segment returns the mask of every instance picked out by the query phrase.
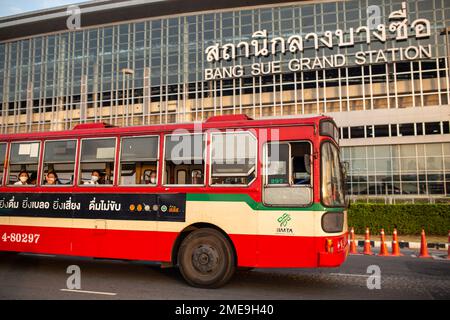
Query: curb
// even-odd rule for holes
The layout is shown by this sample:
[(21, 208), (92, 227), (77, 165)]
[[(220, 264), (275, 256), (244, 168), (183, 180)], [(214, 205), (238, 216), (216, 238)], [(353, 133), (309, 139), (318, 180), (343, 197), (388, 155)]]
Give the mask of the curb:
[[(399, 241), (399, 247), (401, 248), (420, 249), (422, 243), (418, 242), (413, 242)], [(448, 250), (449, 246), (449, 244), (445, 243), (429, 243), (428, 242), (427, 247), (433, 249), (444, 249)], [(372, 247), (380, 247), (381, 242), (379, 241), (370, 241)], [(357, 241), (358, 247), (364, 247), (364, 240), (359, 240)], [(388, 248), (392, 248), (392, 243), (386, 241), (385, 244), (386, 244)]]

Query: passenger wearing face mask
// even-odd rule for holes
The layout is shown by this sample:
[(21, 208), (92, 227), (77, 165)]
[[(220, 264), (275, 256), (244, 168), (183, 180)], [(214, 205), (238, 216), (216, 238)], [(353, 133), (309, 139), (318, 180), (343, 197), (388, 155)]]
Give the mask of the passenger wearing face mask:
[(154, 171), (152, 171), (150, 175), (149, 184), (155, 185), (157, 181), (157, 179), (156, 172)]
[(91, 180), (85, 183), (87, 184), (96, 185), (101, 184), (101, 173), (97, 170), (93, 170), (91, 174)]
[(55, 185), (59, 184), (58, 177), (55, 171), (49, 171), (46, 176), (45, 179), (46, 179), (45, 184), (48, 185)]
[(27, 171), (25, 170), (21, 170), (18, 176), (19, 181), (13, 184), (15, 185), (28, 185), (29, 177), (29, 175)]

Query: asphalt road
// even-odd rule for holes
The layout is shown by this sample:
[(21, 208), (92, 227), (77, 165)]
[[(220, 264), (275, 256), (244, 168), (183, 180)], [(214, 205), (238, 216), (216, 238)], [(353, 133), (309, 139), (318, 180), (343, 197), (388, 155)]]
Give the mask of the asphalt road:
[[(0, 299), (135, 299), (208, 299), (229, 300), (301, 299), (450, 299), (450, 260), (439, 259), (439, 255), (446, 255), (445, 251), (433, 252), (437, 259), (420, 259), (411, 257), (412, 251), (403, 252), (407, 254), (403, 257), (350, 256), (340, 268), (328, 269), (256, 269), (249, 271), (239, 271), (230, 283), (221, 289), (211, 290), (193, 288), (186, 285), (176, 269), (163, 269), (147, 263), (33, 255), (0, 253)], [(81, 274), (81, 291), (67, 291), (66, 281), (70, 275), (65, 272), (70, 265), (80, 266)], [(369, 274), (366, 269), (371, 265), (379, 266), (381, 273), (381, 288), (369, 290), (367, 286)], [(371, 283), (376, 283), (376, 277)]]

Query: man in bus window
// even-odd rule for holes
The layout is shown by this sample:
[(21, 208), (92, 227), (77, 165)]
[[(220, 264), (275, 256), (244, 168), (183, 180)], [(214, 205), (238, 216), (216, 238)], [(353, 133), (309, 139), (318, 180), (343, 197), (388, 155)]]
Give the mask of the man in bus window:
[(25, 170), (21, 170), (18, 176), (18, 180), (20, 180), (13, 184), (16, 185), (28, 185), (28, 182), (30, 178), (28, 172)]

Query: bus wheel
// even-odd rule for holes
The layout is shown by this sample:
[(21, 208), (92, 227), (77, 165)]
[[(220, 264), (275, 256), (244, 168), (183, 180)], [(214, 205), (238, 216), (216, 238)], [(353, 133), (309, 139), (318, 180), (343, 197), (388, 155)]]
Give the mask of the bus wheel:
[(178, 253), (178, 265), (181, 273), (184, 278), (191, 286), (203, 288), (217, 288), (223, 286), (230, 280), (234, 273), (236, 268), (234, 255), (232, 247), (229, 241), (217, 230), (208, 228), (203, 228), (192, 232), (183, 240)]

